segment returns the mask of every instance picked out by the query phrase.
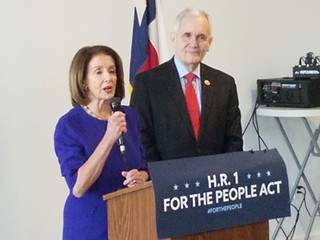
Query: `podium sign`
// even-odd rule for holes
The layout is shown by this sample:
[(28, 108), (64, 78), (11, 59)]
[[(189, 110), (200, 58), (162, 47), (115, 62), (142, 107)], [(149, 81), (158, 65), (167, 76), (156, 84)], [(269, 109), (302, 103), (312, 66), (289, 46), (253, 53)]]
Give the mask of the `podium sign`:
[(156, 217), (158, 237), (163, 238), (175, 237), (247, 224), (283, 217), (290, 215), (290, 206), (288, 180), (285, 163), (276, 149), (272, 150), (230, 153), (208, 156), (161, 161), (148, 163), (150, 173), (154, 188), (156, 204)]

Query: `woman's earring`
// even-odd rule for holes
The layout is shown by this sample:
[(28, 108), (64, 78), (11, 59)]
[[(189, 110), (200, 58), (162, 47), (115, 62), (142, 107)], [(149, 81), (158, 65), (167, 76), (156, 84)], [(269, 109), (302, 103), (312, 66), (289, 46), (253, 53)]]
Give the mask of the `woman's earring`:
[(83, 90), (86, 91), (90, 90), (89, 89), (87, 84), (84, 84), (83, 86)]

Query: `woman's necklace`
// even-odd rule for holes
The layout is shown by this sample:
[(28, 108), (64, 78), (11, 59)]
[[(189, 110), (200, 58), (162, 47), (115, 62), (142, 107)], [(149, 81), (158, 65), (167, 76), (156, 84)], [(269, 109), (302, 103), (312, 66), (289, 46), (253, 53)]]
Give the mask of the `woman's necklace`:
[(100, 119), (98, 120), (103, 120), (103, 119), (91, 111), (91, 109), (86, 105), (84, 106), (86, 110), (89, 114), (95, 118)]

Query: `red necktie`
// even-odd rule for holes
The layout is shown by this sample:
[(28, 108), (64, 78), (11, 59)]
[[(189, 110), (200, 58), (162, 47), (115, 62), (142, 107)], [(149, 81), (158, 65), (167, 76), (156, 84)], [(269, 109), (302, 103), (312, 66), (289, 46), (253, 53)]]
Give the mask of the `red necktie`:
[(200, 116), (198, 102), (196, 93), (193, 85), (192, 82), (195, 79), (196, 75), (191, 72), (186, 75), (185, 76), (185, 77), (187, 81), (185, 89), (185, 93), (186, 101), (188, 109), (192, 124), (196, 139), (198, 140), (198, 135), (200, 123)]

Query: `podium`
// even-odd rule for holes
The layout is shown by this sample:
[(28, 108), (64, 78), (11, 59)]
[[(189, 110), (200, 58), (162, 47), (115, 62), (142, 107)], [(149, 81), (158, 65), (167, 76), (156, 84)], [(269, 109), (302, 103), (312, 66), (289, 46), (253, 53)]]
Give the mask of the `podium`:
[[(107, 202), (108, 214), (108, 231), (109, 239), (114, 240), (157, 240), (157, 234), (155, 210), (155, 200), (152, 182), (149, 181), (141, 185), (131, 188), (125, 188), (109, 194), (104, 195), (103, 198)], [(196, 234), (166, 239), (167, 240), (223, 240), (227, 239), (234, 240), (269, 240), (269, 228), (268, 221), (246, 225)], [(194, 216), (196, 222), (197, 216)]]

